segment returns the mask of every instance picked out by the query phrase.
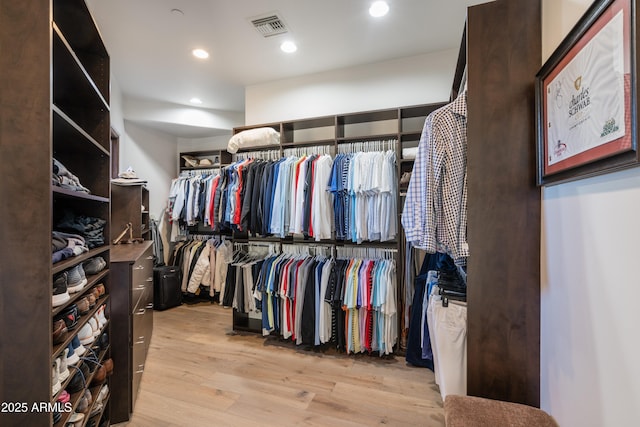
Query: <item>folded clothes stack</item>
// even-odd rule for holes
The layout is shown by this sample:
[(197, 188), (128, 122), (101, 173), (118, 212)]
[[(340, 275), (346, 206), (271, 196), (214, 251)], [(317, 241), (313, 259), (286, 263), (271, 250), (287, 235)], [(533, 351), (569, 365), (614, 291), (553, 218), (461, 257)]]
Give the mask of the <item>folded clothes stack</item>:
[(60, 162), (54, 158), (53, 160), (52, 185), (75, 191), (83, 192), (89, 194), (90, 190), (83, 186), (80, 182), (79, 178), (73, 174)]
[(69, 211), (65, 211), (63, 217), (56, 225), (55, 230), (80, 235), (86, 241), (86, 246), (90, 249), (101, 246), (105, 244), (104, 235), (104, 229), (106, 225), (106, 221), (100, 218), (96, 218), (84, 215), (75, 215)]
[(88, 252), (89, 248), (87, 246), (85, 239), (81, 235), (61, 232), (59, 231), (52, 231), (52, 262), (55, 263), (74, 256), (77, 256), (83, 253)]

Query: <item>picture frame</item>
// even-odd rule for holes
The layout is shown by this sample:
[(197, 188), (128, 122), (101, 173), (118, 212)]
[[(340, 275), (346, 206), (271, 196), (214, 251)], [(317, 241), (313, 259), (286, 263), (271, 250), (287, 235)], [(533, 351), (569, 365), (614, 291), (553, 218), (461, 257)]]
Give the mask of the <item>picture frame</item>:
[(637, 111), (636, 4), (635, 0), (596, 0), (548, 59), (537, 74), (535, 80), (537, 185), (542, 186), (575, 180), (636, 166), (639, 162), (637, 142)]

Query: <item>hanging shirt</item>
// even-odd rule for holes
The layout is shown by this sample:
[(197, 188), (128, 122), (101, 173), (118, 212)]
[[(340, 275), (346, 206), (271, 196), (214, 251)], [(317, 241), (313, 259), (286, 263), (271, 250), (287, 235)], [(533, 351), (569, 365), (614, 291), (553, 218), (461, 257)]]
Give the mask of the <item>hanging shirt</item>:
[(469, 254), (466, 238), (467, 218), (467, 193), (466, 170), (467, 143), (466, 120), (467, 110), (466, 91), (453, 102), (431, 113), (425, 121), (402, 215), (402, 223), (405, 230), (406, 238), (414, 246), (425, 250), (430, 253), (441, 252), (449, 254), (458, 265), (464, 265)]

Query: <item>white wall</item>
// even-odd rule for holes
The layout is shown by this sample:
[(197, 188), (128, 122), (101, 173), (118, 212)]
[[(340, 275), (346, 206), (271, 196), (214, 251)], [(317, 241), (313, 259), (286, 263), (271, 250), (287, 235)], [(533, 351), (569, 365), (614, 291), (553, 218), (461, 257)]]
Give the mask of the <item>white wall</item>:
[[(545, 188), (542, 197), (541, 366), (541, 407), (555, 417), (560, 425), (569, 427), (640, 426), (640, 364), (636, 361), (640, 350), (637, 328), (640, 323), (640, 276), (638, 268), (640, 257), (640, 229), (637, 222), (640, 209), (640, 168)], [(590, 5), (591, 1), (543, 0), (543, 58), (547, 58)]]
[(201, 151), (210, 150), (226, 150), (228, 142), (231, 136), (231, 132), (226, 133), (228, 134), (218, 136), (202, 138), (178, 138), (177, 152)]
[(153, 218), (158, 219), (166, 206), (171, 183), (171, 180), (177, 176), (177, 158), (176, 153), (177, 139), (167, 134), (125, 120), (124, 124), (125, 130), (125, 137), (123, 143), (123, 135), (121, 134), (120, 152), (121, 156), (120, 169), (124, 170), (130, 166), (134, 169), (138, 177), (147, 180), (150, 199), (150, 214)]
[(110, 113), (111, 125), (118, 133), (120, 137), (120, 151), (119, 155), (120, 171), (124, 171), (130, 165), (136, 172), (137, 176), (148, 181), (150, 201), (150, 215), (157, 219), (165, 208), (172, 179), (177, 175), (177, 156), (176, 152), (177, 138), (128, 121), (124, 119), (123, 96), (115, 78), (112, 74), (111, 79)]
[(444, 51), (351, 68), (321, 73), (247, 87), (245, 93), (245, 120), (248, 125), (355, 112), (448, 101), (458, 53), (458, 49)]
[(111, 73), (110, 79), (111, 83), (110, 98), (110, 122), (111, 127), (115, 129), (119, 135), (123, 135), (124, 131), (123, 104), (122, 93), (115, 76)]
[(201, 108), (149, 100), (144, 100), (127, 97), (123, 101), (124, 115), (128, 121), (152, 125), (161, 128), (168, 125), (173, 129), (181, 129), (189, 134), (214, 135), (226, 134), (234, 127), (241, 126), (244, 122), (244, 113)]

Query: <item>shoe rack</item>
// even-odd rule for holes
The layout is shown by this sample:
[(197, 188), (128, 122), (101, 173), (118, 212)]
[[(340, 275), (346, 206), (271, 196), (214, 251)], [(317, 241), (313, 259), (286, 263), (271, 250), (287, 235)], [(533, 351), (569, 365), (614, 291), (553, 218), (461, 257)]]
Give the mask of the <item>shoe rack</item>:
[[(71, 257), (52, 266), (52, 278), (65, 271), (82, 270), (82, 264), (98, 256), (105, 261), (103, 269), (85, 278), (87, 282), (80, 292), (71, 294), (68, 302), (52, 310), (52, 319), (68, 316), (70, 312), (89, 302), (88, 312), (79, 315), (75, 328), (69, 330), (66, 339), (59, 344), (52, 346), (51, 357), (53, 365), (64, 356), (64, 350), (77, 336), (87, 350), (70, 372), (69, 378), (61, 383), (60, 392), (52, 394), (51, 402), (56, 403), (69, 383), (81, 377), (81, 387), (72, 388), (76, 393), (70, 393), (69, 404), (61, 413), (60, 419), (52, 418), (53, 426), (65, 426), (71, 417), (83, 419), (83, 425), (109, 418), (109, 404), (108, 379), (105, 374), (105, 362), (110, 359), (110, 276), (109, 272), (110, 254), (109, 240), (110, 226), (110, 176), (109, 56), (84, 0), (53, 0), (52, 47), (53, 94), (52, 115), (52, 153), (54, 158), (61, 162), (90, 190), (90, 195), (52, 186), (52, 229), (56, 228), (59, 216), (66, 211), (106, 220), (107, 224), (103, 232), (104, 244), (78, 256)], [(87, 389), (91, 393), (90, 404), (85, 406), (83, 399)]]

